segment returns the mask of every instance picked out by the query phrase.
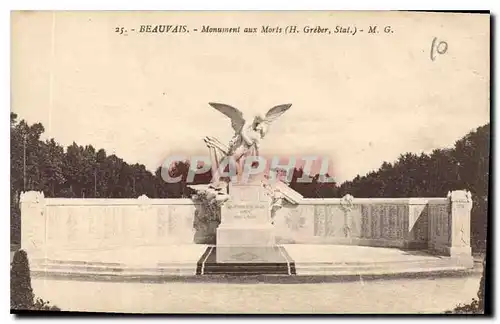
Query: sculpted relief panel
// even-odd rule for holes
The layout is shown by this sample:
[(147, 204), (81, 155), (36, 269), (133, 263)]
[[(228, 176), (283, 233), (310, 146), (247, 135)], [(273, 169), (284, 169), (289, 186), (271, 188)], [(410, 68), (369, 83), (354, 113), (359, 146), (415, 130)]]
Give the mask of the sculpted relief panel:
[(382, 206), (373, 205), (369, 207), (371, 218), (371, 238), (374, 239), (380, 239), (381, 237), (381, 221), (384, 211), (381, 207)]
[(325, 236), (326, 234), (325, 228), (326, 220), (326, 206), (324, 205), (315, 205), (314, 208), (314, 236)]
[(276, 237), (278, 243), (305, 243), (310, 242), (315, 235), (316, 228), (315, 223), (315, 206), (308, 205), (296, 206), (284, 205), (284, 207), (279, 210), (275, 218), (275, 225), (274, 223)]
[(339, 238), (346, 237), (346, 233), (349, 234), (350, 224), (346, 222), (344, 212), (339, 205), (314, 205), (314, 236), (327, 237), (337, 237)]
[(191, 243), (193, 239), (193, 228), (194, 206), (186, 205), (165, 205), (151, 206), (128, 204), (122, 205), (50, 205), (46, 208), (47, 218), (43, 225), (47, 230), (46, 245), (61, 248), (84, 248), (88, 249), (101, 248), (139, 244), (143, 245), (180, 242), (185, 243)]
[(326, 214), (325, 231), (325, 235), (331, 237), (339, 237), (337, 238), (347, 237), (350, 233), (349, 229), (350, 229), (349, 225), (346, 221), (344, 213), (340, 206), (336, 205), (330, 205), (326, 207)]
[(370, 206), (363, 205), (362, 204), (360, 208), (361, 214), (361, 238), (371, 238), (371, 219)]
[(348, 224), (350, 231), (350, 236), (356, 238), (360, 238), (362, 235), (362, 222), (363, 224), (362, 215), (362, 210), (361, 205), (354, 205), (351, 211), (348, 212)]
[(288, 213), (285, 216), (285, 221), (289, 230), (296, 232), (298, 231), (305, 226), (306, 222), (306, 218), (303, 214), (303, 210), (300, 208), (293, 208), (295, 209), (290, 209)]
[(408, 224), (408, 206), (396, 204), (393, 205), (387, 204), (382, 205), (363, 205), (360, 207), (359, 216), (361, 238), (368, 239), (400, 240), (404, 239), (407, 232)]
[(442, 243), (446, 243), (450, 241), (449, 222), (449, 204), (442, 204), (438, 205), (429, 205), (429, 216), (432, 220), (432, 225), (431, 229), (432, 235), (432, 240), (436, 242)]

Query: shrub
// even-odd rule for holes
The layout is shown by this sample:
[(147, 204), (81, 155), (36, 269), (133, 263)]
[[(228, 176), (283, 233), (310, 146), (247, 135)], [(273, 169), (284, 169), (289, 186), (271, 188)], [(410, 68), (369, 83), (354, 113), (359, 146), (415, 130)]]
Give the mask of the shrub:
[(50, 302), (42, 300), (41, 298), (37, 298), (34, 304), (31, 309), (33, 310), (50, 311), (60, 311), (60, 309), (58, 307), (51, 305), (50, 306)]
[(11, 300), (11, 309), (30, 309), (34, 302), (34, 297), (31, 285), (31, 280), (30, 276), (29, 263), (26, 252), (23, 250), (18, 250), (14, 255), (11, 267), (11, 280), (10, 284)]
[(24, 250), (19, 250), (15, 252), (11, 266), (10, 278), (11, 308), (13, 310), (35, 310), (56, 311), (61, 310), (55, 306), (52, 306), (47, 302), (39, 298), (35, 298), (31, 284), (31, 279), (30, 275), (29, 262), (27, 254)]

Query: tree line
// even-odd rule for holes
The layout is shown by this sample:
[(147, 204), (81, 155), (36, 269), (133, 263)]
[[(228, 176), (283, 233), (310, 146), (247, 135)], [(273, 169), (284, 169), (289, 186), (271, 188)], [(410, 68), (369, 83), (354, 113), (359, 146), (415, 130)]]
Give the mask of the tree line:
[[(129, 164), (114, 154), (108, 155), (104, 149), (97, 149), (90, 145), (83, 146), (74, 143), (65, 148), (52, 139), (40, 140), (45, 128), (40, 122), (29, 126), (24, 120), (18, 120), (16, 113), (11, 113), (10, 123), (11, 133), (11, 215), (12, 241), (19, 241), (19, 196), (21, 192), (30, 190), (43, 191), (46, 197), (125, 198), (135, 198), (144, 194), (151, 198), (173, 198), (190, 197), (192, 191), (187, 187), (186, 178), (191, 165), (186, 161), (178, 161), (170, 171), (172, 177), (183, 176), (179, 183), (166, 183), (161, 176), (161, 165), (152, 173), (142, 164)], [(472, 131), (457, 141), (452, 148), (436, 149), (429, 154), (404, 153), (395, 162), (384, 162), (379, 169), (340, 184), (334, 183), (322, 183), (317, 175), (311, 175), (312, 183), (302, 183), (296, 180), (305, 172), (301, 169), (294, 169), (290, 186), (304, 196), (310, 198), (334, 198), (349, 194), (355, 197), (445, 197), (448, 191), (459, 189), (467, 189), (473, 194), (472, 231), (473, 240), (477, 246), (483, 244), (486, 237), (490, 150), (490, 127), (489, 123)], [(208, 171), (195, 176), (194, 184), (209, 183), (212, 174)]]

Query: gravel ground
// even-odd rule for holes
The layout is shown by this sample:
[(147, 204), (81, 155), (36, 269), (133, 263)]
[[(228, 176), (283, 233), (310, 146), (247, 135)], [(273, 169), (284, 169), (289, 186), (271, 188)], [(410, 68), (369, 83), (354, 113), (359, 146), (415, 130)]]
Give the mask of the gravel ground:
[(193, 283), (171, 282), (159, 284), (92, 282), (32, 279), (32, 284), (35, 294), (64, 310), (106, 312), (161, 313), (382, 313), (437, 313), (454, 308), (459, 303), (468, 303), (477, 293), (481, 274), (475, 275), (463, 278), (410, 279), (325, 283), (274, 284), (266, 283)]

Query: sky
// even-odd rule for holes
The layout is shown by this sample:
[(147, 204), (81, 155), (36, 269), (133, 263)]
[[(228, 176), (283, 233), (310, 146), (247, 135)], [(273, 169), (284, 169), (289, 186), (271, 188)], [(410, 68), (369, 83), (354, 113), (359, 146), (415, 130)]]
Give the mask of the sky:
[[(228, 143), (232, 135), (229, 119), (209, 106), (208, 102), (220, 102), (235, 106), (247, 116), (266, 111), (279, 104), (292, 103), (291, 109), (273, 123), (260, 149), (263, 155), (295, 156), (318, 155), (329, 158), (335, 180), (341, 182), (377, 169), (384, 161), (393, 162), (403, 152), (429, 152), (437, 148), (452, 147), (456, 141), (472, 130), (489, 122), (489, 15), (403, 13), (277, 12), (187, 12), (183, 13), (139, 12), (28, 12), (12, 14), (11, 79), (11, 110), (30, 123), (41, 122), (46, 130), (43, 138), (53, 138), (62, 145), (91, 145), (117, 155), (129, 163), (141, 163), (153, 171), (173, 154), (208, 154), (202, 138), (209, 135)], [(271, 35), (255, 34), (222, 35), (194, 33), (193, 28), (201, 29), (203, 25), (218, 27), (249, 27), (297, 25), (300, 31), (305, 26), (367, 28), (377, 24), (381, 32), (375, 35), (360, 32), (356, 35), (322, 34)], [(129, 31), (127, 36), (116, 34), (116, 28), (137, 29), (146, 24), (184, 24), (192, 32), (185, 34), (141, 34)], [(431, 44), (446, 41), (446, 52), (431, 59)], [(391, 26), (392, 33), (382, 33), (383, 26)]]

